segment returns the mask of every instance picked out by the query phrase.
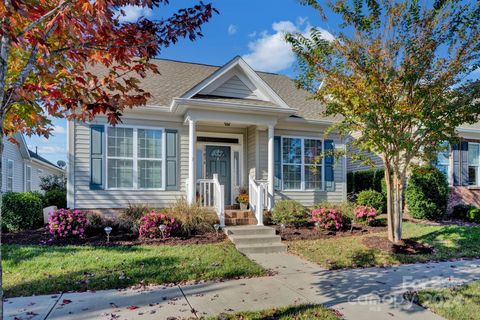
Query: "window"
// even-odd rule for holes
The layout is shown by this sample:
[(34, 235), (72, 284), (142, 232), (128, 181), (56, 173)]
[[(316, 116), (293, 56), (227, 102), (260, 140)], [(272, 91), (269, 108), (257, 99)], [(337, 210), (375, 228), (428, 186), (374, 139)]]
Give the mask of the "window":
[(319, 157), (322, 153), (322, 140), (305, 138), (283, 137), (281, 145), (282, 149), (281, 153), (282, 165), (282, 173), (283, 189), (292, 190), (318, 190), (323, 188), (323, 178), (322, 169), (323, 160), (319, 160)]
[(480, 144), (476, 143), (469, 143), (468, 146), (468, 171), (469, 185), (478, 186), (480, 185), (479, 175), (480, 155)]
[(14, 161), (12, 160), (7, 160), (7, 175), (6, 180), (7, 178), (6, 185), (6, 191), (9, 192), (13, 191), (13, 177), (14, 165)]
[(442, 148), (441, 151), (437, 153), (436, 166), (447, 178), (450, 182), (449, 166), (450, 168), (450, 148), (448, 142), (445, 142), (441, 144)]
[(27, 165), (25, 167), (25, 190), (27, 191), (31, 191), (31, 175), (32, 171), (31, 170), (31, 166)]
[(159, 130), (138, 128), (109, 127), (107, 131), (107, 178), (108, 188), (121, 189), (158, 189), (163, 188), (163, 176), (164, 172), (163, 168), (164, 162), (163, 158), (164, 152), (163, 130)]

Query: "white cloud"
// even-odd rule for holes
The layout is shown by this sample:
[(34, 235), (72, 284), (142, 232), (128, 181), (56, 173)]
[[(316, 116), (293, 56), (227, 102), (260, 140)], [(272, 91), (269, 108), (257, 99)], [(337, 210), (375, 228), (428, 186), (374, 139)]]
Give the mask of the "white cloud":
[(66, 132), (66, 130), (64, 126), (56, 125), (55, 125), (54, 129), (53, 134), (65, 134)]
[(145, 17), (149, 17), (152, 13), (152, 9), (144, 7), (139, 6), (128, 5), (120, 8), (122, 9), (125, 14), (125, 15), (120, 14), (120, 21), (125, 22), (133, 22), (137, 21), (140, 17), (144, 16)]
[(228, 27), (228, 33), (229, 35), (233, 35), (237, 33), (237, 26), (232, 24), (231, 23)]
[[(272, 72), (276, 72), (290, 68), (295, 61), (295, 56), (291, 49), (290, 45), (285, 41), (284, 37), (286, 33), (301, 33), (308, 36), (311, 27), (306, 18), (298, 18), (297, 24), (290, 21), (280, 21), (272, 24), (273, 33), (266, 31), (258, 32), (258, 38), (248, 44), (250, 52), (242, 56), (248, 64), (257, 70)], [(332, 40), (335, 38), (327, 30), (320, 29), (327, 40)]]

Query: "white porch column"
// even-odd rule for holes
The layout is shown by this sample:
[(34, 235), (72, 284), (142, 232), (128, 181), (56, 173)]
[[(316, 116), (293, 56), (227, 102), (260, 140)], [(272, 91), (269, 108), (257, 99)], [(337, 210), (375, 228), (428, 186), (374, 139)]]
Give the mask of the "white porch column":
[(274, 126), (269, 124), (268, 129), (268, 199), (269, 199), (267, 207), (268, 207), (268, 211), (272, 209), (274, 204)]
[(196, 124), (194, 120), (188, 118), (189, 128), (189, 164), (187, 192), (187, 200), (189, 204), (193, 204), (196, 200), (195, 198), (196, 188), (196, 149), (195, 151), (196, 145)]

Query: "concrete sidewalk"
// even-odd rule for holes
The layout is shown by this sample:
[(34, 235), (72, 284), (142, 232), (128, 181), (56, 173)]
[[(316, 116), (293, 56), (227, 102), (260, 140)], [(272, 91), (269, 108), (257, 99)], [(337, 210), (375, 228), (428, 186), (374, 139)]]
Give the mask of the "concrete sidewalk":
[(249, 257), (262, 265), (277, 272), (276, 276), (205, 283), (196, 285), (167, 287), (161, 286), (150, 287), (145, 290), (110, 290), (81, 293), (67, 293), (62, 295), (38, 296), (8, 299), (5, 304), (6, 319), (16, 320), (59, 319), (170, 319), (194, 318), (209, 315), (217, 315), (223, 312), (232, 312), (248, 310), (256, 310), (302, 303), (319, 303), (337, 309), (348, 319), (426, 319), (440, 319), (429, 311), (403, 301), (402, 295), (405, 291), (425, 287), (441, 287), (468, 282), (480, 278), (480, 260), (461, 261), (408, 265), (386, 268), (374, 268), (338, 271), (329, 271), (290, 254), (269, 254), (267, 255), (253, 255)]

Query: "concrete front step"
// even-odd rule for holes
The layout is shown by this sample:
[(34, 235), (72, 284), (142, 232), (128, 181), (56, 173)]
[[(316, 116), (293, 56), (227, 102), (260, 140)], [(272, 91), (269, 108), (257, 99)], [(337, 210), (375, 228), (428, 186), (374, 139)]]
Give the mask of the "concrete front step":
[(287, 252), (287, 247), (285, 244), (279, 243), (277, 244), (273, 244), (265, 245), (261, 244), (253, 245), (240, 245), (236, 246), (237, 250), (244, 254), (257, 254), (261, 253), (265, 254), (278, 253), (282, 253)]
[(237, 250), (245, 254), (266, 253), (281, 253), (287, 251), (287, 246), (281, 243), (281, 238), (276, 233), (274, 228), (262, 226), (236, 226), (232, 227), (227, 227), (225, 231), (229, 238), (235, 245)]
[(233, 235), (229, 237), (236, 245), (240, 245), (261, 244), (274, 244), (281, 243), (281, 239), (279, 236), (273, 235)]
[(275, 229), (270, 227), (262, 226), (258, 226), (247, 225), (243, 226), (227, 227), (224, 229), (228, 236), (233, 235), (240, 235), (238, 236), (245, 235), (275, 235), (276, 233)]

